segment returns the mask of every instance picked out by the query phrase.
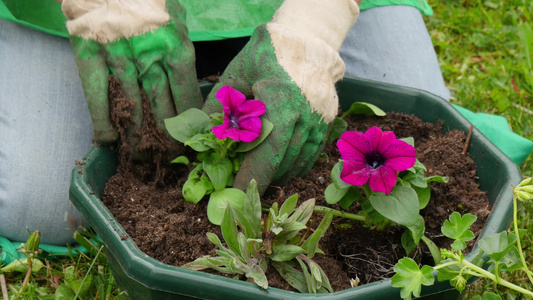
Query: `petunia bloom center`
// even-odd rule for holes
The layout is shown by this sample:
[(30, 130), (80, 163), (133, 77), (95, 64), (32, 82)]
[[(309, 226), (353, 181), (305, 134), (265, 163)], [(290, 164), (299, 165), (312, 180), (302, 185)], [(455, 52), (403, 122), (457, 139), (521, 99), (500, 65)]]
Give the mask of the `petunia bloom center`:
[(239, 122), (239, 118), (233, 114), (230, 114), (229, 117), (230, 122), (230, 126), (236, 129), (240, 129)]
[(378, 151), (373, 151), (366, 154), (365, 155), (365, 161), (367, 165), (374, 169), (377, 169), (385, 164), (386, 160), (386, 158)]

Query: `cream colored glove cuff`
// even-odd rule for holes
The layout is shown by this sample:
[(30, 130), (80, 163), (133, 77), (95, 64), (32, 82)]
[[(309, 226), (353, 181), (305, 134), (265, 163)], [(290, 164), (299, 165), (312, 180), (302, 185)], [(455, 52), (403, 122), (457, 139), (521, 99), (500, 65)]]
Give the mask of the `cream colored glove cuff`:
[(354, 0), (286, 0), (273, 16), (271, 23), (276, 23), (284, 25), (300, 35), (305, 36), (315, 37), (324, 41), (331, 46), (334, 50), (339, 51), (348, 31), (355, 22), (359, 14), (359, 7)]
[(90, 39), (102, 43), (110, 42), (122, 38), (128, 38), (135, 35), (139, 35), (158, 28), (168, 22), (170, 18), (165, 6), (166, 0), (63, 0), (62, 7), (63, 12), (68, 20), (66, 25), (70, 35), (80, 36), (85, 39)]

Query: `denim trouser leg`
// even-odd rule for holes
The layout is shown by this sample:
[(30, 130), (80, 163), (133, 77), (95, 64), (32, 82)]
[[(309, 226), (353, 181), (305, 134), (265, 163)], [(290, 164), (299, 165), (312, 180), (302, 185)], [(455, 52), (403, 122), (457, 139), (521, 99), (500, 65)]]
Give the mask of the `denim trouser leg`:
[(341, 48), (341, 56), (346, 64), (346, 75), (400, 85), (424, 90), (448, 100), (451, 95), (444, 83), (440, 67), (428, 32), (421, 14), (417, 9), (409, 6), (385, 6), (362, 11), (357, 21), (349, 33)]
[(0, 234), (14, 242), (24, 241), (29, 237), (26, 227), (31, 231), (38, 230), (42, 233), (41, 243), (63, 245), (72, 239), (73, 232), (67, 229), (83, 224), (83, 219), (68, 199), (70, 175), (76, 160), (81, 158), (91, 145), (92, 137), (92, 126), (73, 54), (68, 39), (53, 36), (0, 19), (0, 230)]

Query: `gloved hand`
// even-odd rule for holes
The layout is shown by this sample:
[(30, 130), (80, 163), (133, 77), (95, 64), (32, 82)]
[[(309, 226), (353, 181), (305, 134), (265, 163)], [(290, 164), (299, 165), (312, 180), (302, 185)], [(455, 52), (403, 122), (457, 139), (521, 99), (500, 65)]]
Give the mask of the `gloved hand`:
[(118, 135), (111, 122), (110, 117), (108, 95), (108, 77), (111, 73), (118, 79), (128, 98), (135, 103), (132, 114), (135, 125), (126, 133), (134, 152), (140, 139), (139, 134), (144, 116), (141, 101), (141, 88), (145, 91), (149, 99), (152, 114), (158, 127), (164, 129), (164, 119), (171, 117), (192, 107), (201, 108), (203, 103), (196, 77), (194, 48), (188, 37), (188, 31), (184, 23), (185, 13), (176, 0), (64, 0), (62, 6), (63, 11), (68, 20), (67, 25), (79, 72), (92, 119), (95, 140), (104, 144), (116, 141)]
[(358, 4), (353, 0), (286, 0), (278, 10), (269, 23), (259, 26), (254, 32), (249, 42), (228, 66), (208, 97), (203, 109), (208, 113), (221, 112), (221, 103), (214, 97), (221, 86), (230, 86), (246, 95), (248, 99), (258, 99), (266, 104), (266, 113), (263, 117), (269, 119), (274, 125), (272, 132), (260, 145), (247, 154), (236, 177), (234, 186), (243, 190), (252, 179), (257, 179), (259, 192), (264, 192), (271, 182), (283, 184), (292, 177), (305, 175), (314, 164), (325, 144), (328, 126), (334, 119), (338, 111), (338, 99), (334, 84), (344, 75), (345, 65), (338, 53), (341, 45), (348, 31), (355, 21), (359, 13)]

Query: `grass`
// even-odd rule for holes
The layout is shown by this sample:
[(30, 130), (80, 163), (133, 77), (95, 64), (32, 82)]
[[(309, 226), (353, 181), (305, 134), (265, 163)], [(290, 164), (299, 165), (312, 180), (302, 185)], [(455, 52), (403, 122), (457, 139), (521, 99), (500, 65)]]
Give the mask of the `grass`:
[[(445, 81), (452, 93), (452, 102), (473, 111), (505, 116), (512, 130), (516, 133), (533, 141), (533, 30), (532, 23), (533, 2), (529, 0), (510, 0), (506, 1), (488, 0), (430, 0), (435, 16), (425, 19), (436, 50)], [(498, 293), (506, 299), (522, 299), (516, 293), (490, 285), (487, 281), (479, 280), (465, 292), (465, 299), (470, 299), (475, 295), (481, 295), (485, 290)], [(533, 204), (529, 203), (521, 207), (519, 215), (519, 227), (529, 233), (533, 233)], [(533, 286), (528, 280), (526, 275), (520, 272), (513, 272), (507, 279), (529, 290), (533, 290)], [(523, 241), (523, 247), (529, 266), (533, 266), (533, 234), (528, 234)], [(529, 177), (533, 176), (533, 154), (521, 166), (522, 175)]]
[[(533, 141), (533, 31), (532, 24), (533, 1), (529, 0), (488, 1), (480, 0), (429, 0), (435, 13), (434, 17), (426, 18), (428, 29), (432, 37), (446, 83), (452, 92), (452, 102), (473, 111), (501, 115), (507, 118), (512, 129), (515, 133)], [(44, 268), (32, 275), (27, 286), (17, 299), (122, 299), (124, 295), (119, 290), (109, 269), (102, 245), (96, 242), (92, 247), (86, 242), (86, 238), (94, 238), (90, 233), (84, 233), (83, 239), (90, 250), (89, 254), (81, 254), (45, 262)], [(479, 280), (465, 292), (465, 300), (486, 291), (500, 292), (507, 299), (521, 299), (518, 295), (490, 285), (486, 282)], [(15, 299), (25, 276), (24, 272), (4, 273), (10, 294), (10, 299)], [(519, 227), (533, 233), (533, 205), (530, 203), (521, 207)], [(533, 234), (524, 237), (523, 246), (529, 264), (533, 267)], [(517, 272), (510, 275), (509, 280), (531, 290), (533, 286), (527, 282), (527, 276)], [(521, 167), (524, 176), (533, 176), (533, 158), (531, 154)]]

